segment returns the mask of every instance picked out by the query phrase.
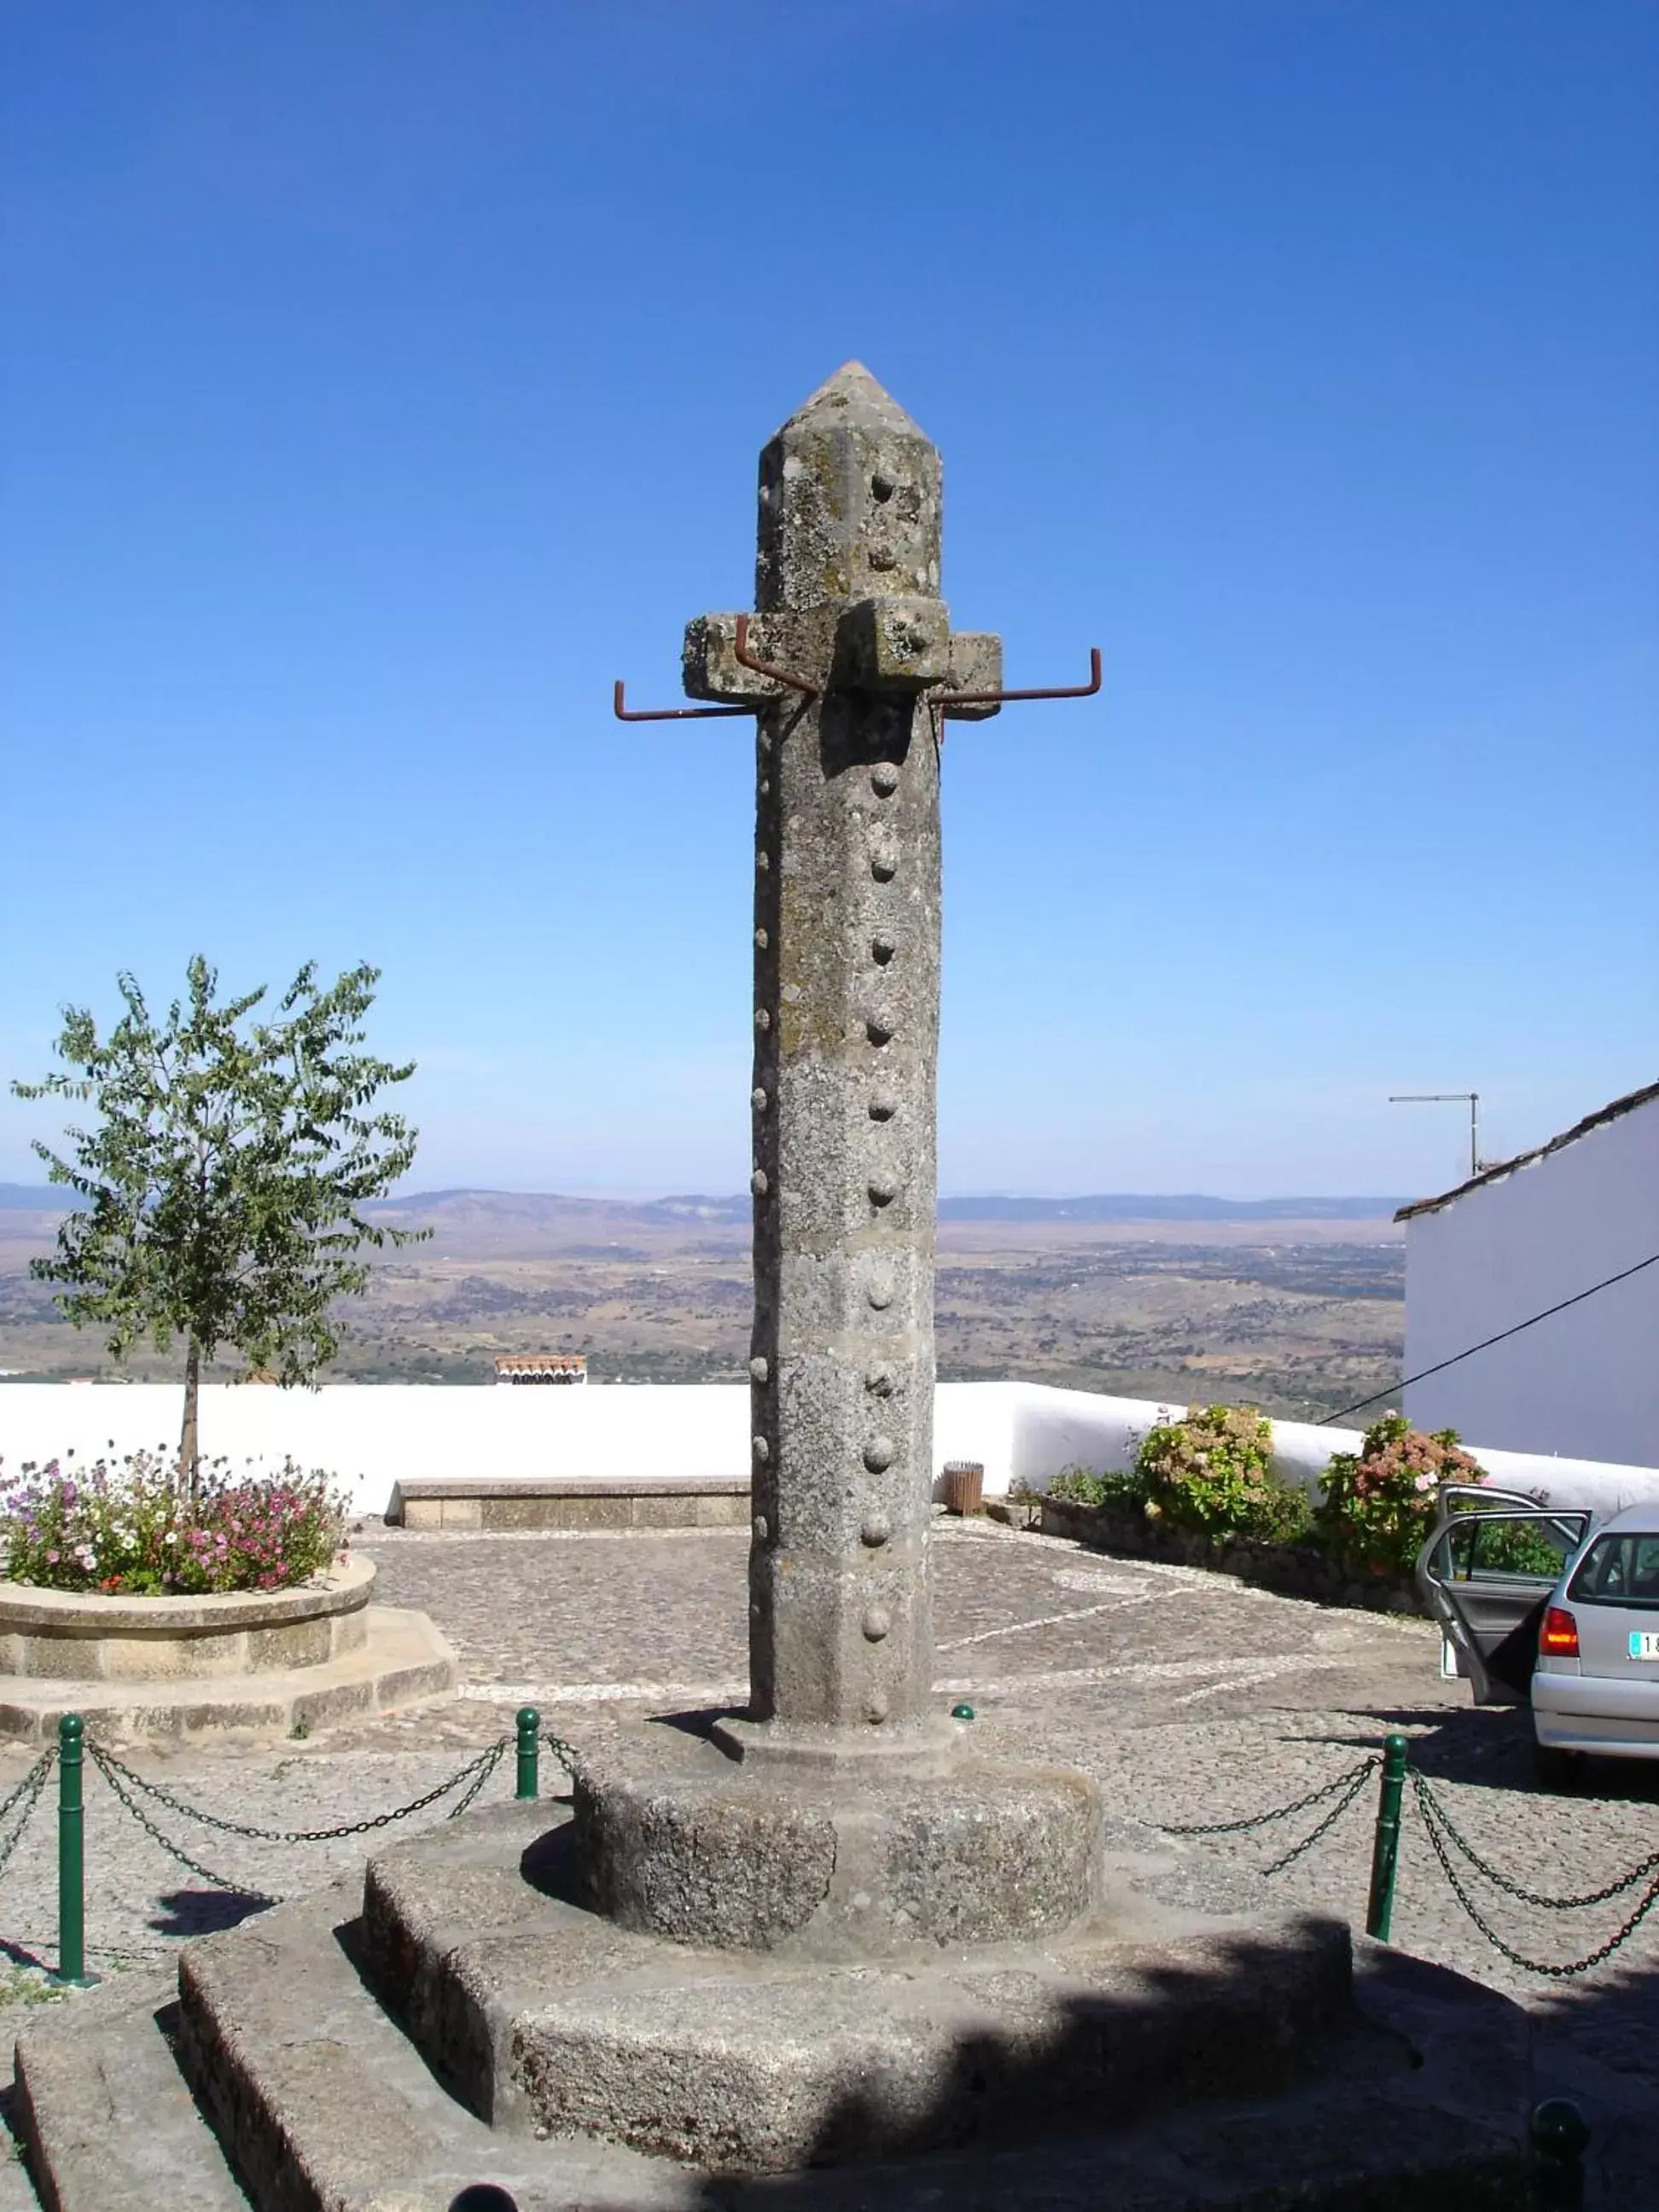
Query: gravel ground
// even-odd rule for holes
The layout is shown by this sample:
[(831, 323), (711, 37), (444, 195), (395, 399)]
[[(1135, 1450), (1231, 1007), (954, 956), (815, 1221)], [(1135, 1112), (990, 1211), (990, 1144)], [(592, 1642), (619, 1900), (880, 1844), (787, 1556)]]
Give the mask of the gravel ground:
[[(1581, 1793), (1554, 1798), (1533, 1790), (1525, 1715), (1473, 1711), (1466, 1686), (1437, 1679), (1437, 1633), (1425, 1622), (1285, 1600), (1200, 1571), (1110, 1559), (1067, 1543), (984, 1524), (941, 1522), (936, 1555), (939, 1688), (974, 1702), (984, 1747), (1069, 1763), (1097, 1774), (1116, 1808), (1152, 1822), (1221, 1821), (1281, 1804), (1336, 1778), (1400, 1729), (1468, 1839), (1519, 1883), (1549, 1893), (1596, 1889), (1659, 1848), (1659, 1767), (1595, 1766)], [(684, 1708), (742, 1695), (744, 1534), (734, 1530), (573, 1536), (417, 1534), (375, 1528), (361, 1540), (379, 1567), (381, 1600), (428, 1611), (461, 1654), (464, 1693), (448, 1705), (283, 1745), (135, 1751), (132, 1765), (191, 1802), (257, 1827), (324, 1827), (360, 1820), (429, 1790), (510, 1730), (514, 1707), (528, 1700), (573, 1744), (616, 1698)], [(1398, 1945), (1520, 1998), (1539, 2019), (1540, 2086), (1581, 2094), (1595, 2112), (1646, 2101), (1659, 2114), (1659, 1909), (1614, 1960), (1571, 1982), (1525, 1973), (1507, 1963), (1467, 1918), (1430, 1851), (1419, 1816), (1407, 1813), (1392, 1937)], [(234, 1922), (250, 1905), (167, 1856), (88, 1774), (88, 1950), (100, 1972), (155, 1961), (182, 1938)], [(360, 1864), (384, 1831), (325, 1844), (288, 1845), (230, 1837), (151, 1807), (162, 1832), (225, 1880), (281, 1895), (319, 1884)], [(0, 1984), (0, 2003), (39, 1994), (33, 1967), (54, 1957), (56, 1850), (47, 1800), (0, 1875), (0, 1921), (16, 1972)], [(1374, 1784), (1321, 1842), (1274, 1879), (1279, 1896), (1364, 1922)], [(1548, 1913), (1475, 1887), (1497, 1931), (1534, 1960), (1566, 1961), (1607, 1939), (1643, 1892), (1571, 1913)], [(1257, 1833), (1188, 1845), (1262, 1868), (1316, 1824), (1323, 1807)], [(27, 1753), (0, 1751), (0, 1793), (27, 1771)], [(484, 1801), (511, 1792), (510, 1757), (488, 1779)], [(441, 1805), (399, 1827), (441, 1818)]]

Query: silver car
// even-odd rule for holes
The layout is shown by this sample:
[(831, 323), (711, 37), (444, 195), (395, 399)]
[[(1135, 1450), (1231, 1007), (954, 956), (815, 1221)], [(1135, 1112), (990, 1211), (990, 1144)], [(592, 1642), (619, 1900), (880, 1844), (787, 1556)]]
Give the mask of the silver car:
[(1531, 1703), (1539, 1779), (1548, 1787), (1572, 1782), (1585, 1754), (1659, 1759), (1659, 1501), (1632, 1507), (1593, 1528), (1589, 1511), (1540, 1508), (1534, 1501), (1483, 1486), (1449, 1486), (1442, 1494), (1437, 1527), (1418, 1560), (1418, 1584), (1443, 1632), (1443, 1673), (1470, 1680), (1477, 1705)]

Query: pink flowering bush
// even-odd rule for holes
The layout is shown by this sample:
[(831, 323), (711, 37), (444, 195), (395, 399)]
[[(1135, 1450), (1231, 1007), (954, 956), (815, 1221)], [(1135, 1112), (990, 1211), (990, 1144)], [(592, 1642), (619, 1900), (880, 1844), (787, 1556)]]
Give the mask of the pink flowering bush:
[(1360, 1453), (1335, 1454), (1325, 1473), (1323, 1494), (1316, 1513), (1316, 1526), (1331, 1551), (1353, 1572), (1397, 1577), (1408, 1573), (1434, 1522), (1438, 1486), (1449, 1482), (1481, 1483), (1487, 1478), (1477, 1462), (1460, 1448), (1457, 1432), (1450, 1428), (1431, 1433), (1413, 1429), (1405, 1415), (1390, 1411), (1365, 1431)]
[(320, 1469), (305, 1473), (288, 1460), (277, 1475), (234, 1475), (223, 1459), (203, 1465), (193, 1503), (173, 1467), (158, 1453), (137, 1452), (113, 1467), (102, 1459), (82, 1471), (28, 1462), (0, 1494), (0, 1566), (9, 1581), (59, 1589), (121, 1595), (186, 1595), (288, 1589), (328, 1566), (343, 1547), (346, 1499)]

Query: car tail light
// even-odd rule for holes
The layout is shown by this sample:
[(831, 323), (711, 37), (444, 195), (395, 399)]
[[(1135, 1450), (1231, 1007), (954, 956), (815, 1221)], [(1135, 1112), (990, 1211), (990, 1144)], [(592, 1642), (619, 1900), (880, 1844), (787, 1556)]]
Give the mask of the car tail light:
[(1540, 1640), (1540, 1653), (1554, 1656), (1577, 1657), (1579, 1654), (1579, 1638), (1575, 1616), (1565, 1608), (1552, 1606), (1547, 1609), (1542, 1624)]

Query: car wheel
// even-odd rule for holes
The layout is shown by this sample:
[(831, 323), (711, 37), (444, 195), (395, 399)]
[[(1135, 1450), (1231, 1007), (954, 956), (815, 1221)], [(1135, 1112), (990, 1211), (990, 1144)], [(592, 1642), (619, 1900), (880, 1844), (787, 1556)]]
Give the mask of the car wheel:
[(1566, 1791), (1577, 1787), (1582, 1770), (1583, 1754), (1551, 1747), (1534, 1741), (1534, 1770), (1535, 1781), (1540, 1789), (1552, 1791)]

